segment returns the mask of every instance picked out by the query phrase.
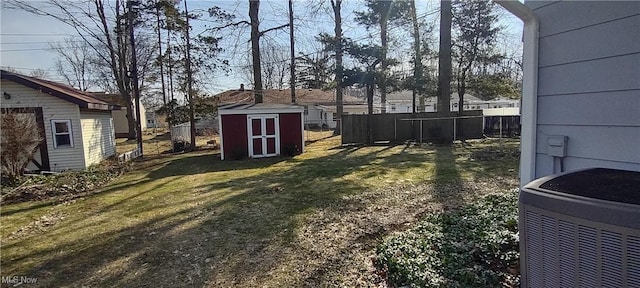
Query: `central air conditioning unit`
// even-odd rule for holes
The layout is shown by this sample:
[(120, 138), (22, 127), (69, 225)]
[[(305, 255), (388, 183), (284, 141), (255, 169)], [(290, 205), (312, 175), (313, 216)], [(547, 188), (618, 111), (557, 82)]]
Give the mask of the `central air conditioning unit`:
[(595, 168), (541, 178), (530, 183), (521, 190), (519, 202), (519, 213), (522, 287), (640, 287), (640, 172)]

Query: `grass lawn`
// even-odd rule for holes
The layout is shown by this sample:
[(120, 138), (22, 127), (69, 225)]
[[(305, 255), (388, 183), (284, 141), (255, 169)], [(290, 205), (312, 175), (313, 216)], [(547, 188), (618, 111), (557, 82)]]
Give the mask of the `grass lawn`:
[[(143, 151), (145, 155), (158, 155), (172, 150), (172, 145), (169, 133), (164, 129), (154, 129), (148, 128), (143, 134)], [(131, 140), (124, 138), (118, 138), (116, 141), (116, 152), (120, 154), (137, 149), (137, 143), (135, 139)], [(219, 144), (219, 138), (216, 134), (215, 136), (196, 136), (196, 142), (198, 147), (206, 147), (207, 141), (214, 140)]]
[(457, 144), (453, 147), (405, 146), (341, 147), (339, 138), (325, 132), (311, 134), (306, 153), (295, 157), (237, 161), (220, 161), (217, 152), (212, 150), (150, 158), (136, 164), (136, 169), (94, 194), (68, 202), (37, 202), (3, 205), (0, 212), (2, 276), (21, 275), (38, 278), (37, 286), (206, 287), (264, 287), (379, 286), (384, 284), (372, 265), (375, 247), (386, 234), (405, 229), (430, 213), (452, 208), (490, 193), (501, 193), (516, 186), (517, 158), (511, 157), (517, 149), (518, 142), (507, 142), (500, 146), (491, 140)]

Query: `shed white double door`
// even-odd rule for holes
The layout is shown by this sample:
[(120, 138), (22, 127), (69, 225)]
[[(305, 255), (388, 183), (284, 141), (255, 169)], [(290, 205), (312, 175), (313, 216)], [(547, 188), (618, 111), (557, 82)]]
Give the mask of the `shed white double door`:
[(248, 115), (247, 118), (249, 150), (249, 156), (253, 158), (269, 157), (278, 155), (280, 150), (280, 142), (279, 119), (278, 114), (259, 114), (255, 115)]

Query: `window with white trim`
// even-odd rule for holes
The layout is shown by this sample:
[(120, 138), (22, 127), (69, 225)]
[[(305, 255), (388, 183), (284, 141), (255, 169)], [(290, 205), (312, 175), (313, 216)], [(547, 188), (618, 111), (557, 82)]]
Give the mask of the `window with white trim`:
[(53, 137), (54, 148), (67, 147), (73, 147), (73, 138), (71, 126), (71, 120), (51, 120), (51, 125), (52, 129)]

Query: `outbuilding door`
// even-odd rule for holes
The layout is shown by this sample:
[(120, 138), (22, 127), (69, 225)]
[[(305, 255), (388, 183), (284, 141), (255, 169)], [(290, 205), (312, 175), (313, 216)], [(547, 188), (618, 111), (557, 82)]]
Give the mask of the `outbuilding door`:
[(43, 114), (43, 110), (42, 107), (27, 107), (25, 108), (2, 108), (1, 111), (2, 114), (9, 113), (15, 113), (22, 116), (35, 119), (36, 124), (40, 133), (40, 136), (42, 140), (40, 144), (34, 154), (30, 162), (26, 168), (31, 171), (50, 171), (50, 166), (46, 138)]
[(249, 149), (249, 156), (253, 158), (269, 157), (278, 155), (280, 150), (279, 132), (279, 119), (277, 114), (262, 114), (258, 115), (248, 115), (247, 117)]

